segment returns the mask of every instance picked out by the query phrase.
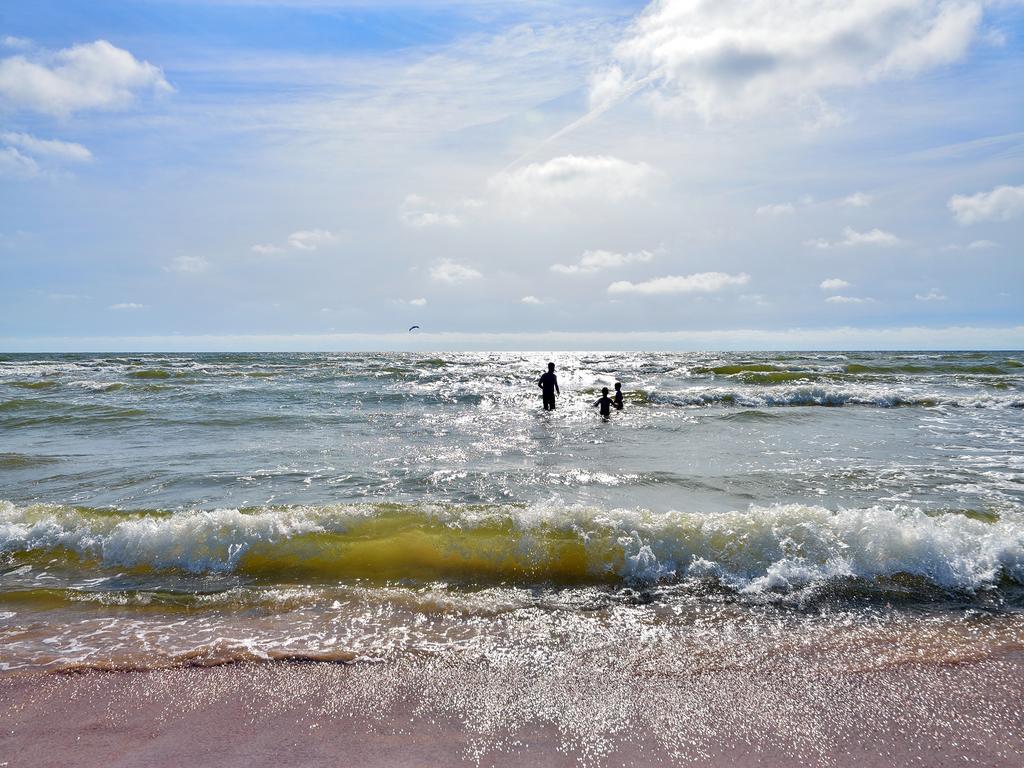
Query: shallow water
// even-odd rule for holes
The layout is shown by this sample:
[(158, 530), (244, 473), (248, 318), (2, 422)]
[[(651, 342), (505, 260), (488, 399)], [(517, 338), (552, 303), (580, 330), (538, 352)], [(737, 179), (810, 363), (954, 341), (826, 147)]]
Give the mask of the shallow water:
[[(892, 621), (894, 626), (947, 626), (945, 640), (932, 633), (937, 653), (968, 624), (971, 653), (1020, 645), (1024, 582), (1024, 354), (1011, 353), (493, 354), (0, 355), (0, 625), (0, 664), (5, 668), (162, 665), (189, 660), (264, 657), (355, 659), (504, 647), (546, 643), (553, 622), (605, 633), (634, 619), (674, 635), (756, 637), (765, 623), (800, 638), (822, 627), (841, 633)], [(562, 394), (557, 412), (542, 413), (535, 381), (549, 357), (557, 362)], [(627, 407), (604, 423), (590, 403), (615, 381), (623, 381)]]

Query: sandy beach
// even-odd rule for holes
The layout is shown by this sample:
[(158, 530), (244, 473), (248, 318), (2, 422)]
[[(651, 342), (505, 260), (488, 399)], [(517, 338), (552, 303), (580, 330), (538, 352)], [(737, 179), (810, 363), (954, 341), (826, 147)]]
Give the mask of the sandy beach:
[(891, 669), (839, 672), (811, 664), (803, 673), (784, 672), (759, 678), (755, 670), (722, 668), (687, 677), (647, 677), (636, 681), (627, 700), (614, 681), (603, 687), (598, 668), (565, 670), (541, 683), (491, 666), (463, 667), (426, 659), (387, 664), (255, 663), (145, 671), (10, 674), (0, 680), (0, 764), (6, 767), (91, 766), (370, 766), (480, 765), (493, 766), (682, 766), (833, 766), (952, 765), (1019, 766), (1024, 755), (1024, 656), (1018, 652), (972, 662), (905, 664)]

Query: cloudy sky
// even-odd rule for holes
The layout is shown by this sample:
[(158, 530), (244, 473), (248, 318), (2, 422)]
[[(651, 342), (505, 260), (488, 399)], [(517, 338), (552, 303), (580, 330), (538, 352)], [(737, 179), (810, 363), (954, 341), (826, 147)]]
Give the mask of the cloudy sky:
[(1021, 348), (1024, 340), (1024, 4), (1007, 0), (660, 0), (656, 2), (520, 0), (37, 0), (0, 6), (0, 350), (487, 348)]

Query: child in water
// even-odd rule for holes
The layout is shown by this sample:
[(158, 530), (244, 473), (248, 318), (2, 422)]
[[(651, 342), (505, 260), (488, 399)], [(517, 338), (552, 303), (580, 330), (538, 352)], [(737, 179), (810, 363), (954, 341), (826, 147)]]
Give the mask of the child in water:
[(602, 417), (606, 419), (610, 418), (610, 409), (613, 403), (612, 399), (608, 397), (609, 390), (605, 386), (602, 390), (602, 397), (593, 403), (594, 407), (600, 406), (600, 412)]
[(618, 410), (622, 410), (624, 404), (623, 399), (623, 395), (620, 382), (616, 382), (614, 386), (615, 390), (615, 394), (613, 400), (614, 407)]

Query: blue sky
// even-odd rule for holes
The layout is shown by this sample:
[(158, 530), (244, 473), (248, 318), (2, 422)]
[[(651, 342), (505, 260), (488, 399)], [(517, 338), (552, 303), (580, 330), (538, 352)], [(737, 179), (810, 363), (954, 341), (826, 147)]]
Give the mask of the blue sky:
[(1024, 4), (1012, 2), (893, 0), (749, 2), (346, 2), (339, 0), (154, 0), (133, 2), (6, 3), (0, 14), (0, 350), (487, 348), (959, 348), (1024, 346)]

